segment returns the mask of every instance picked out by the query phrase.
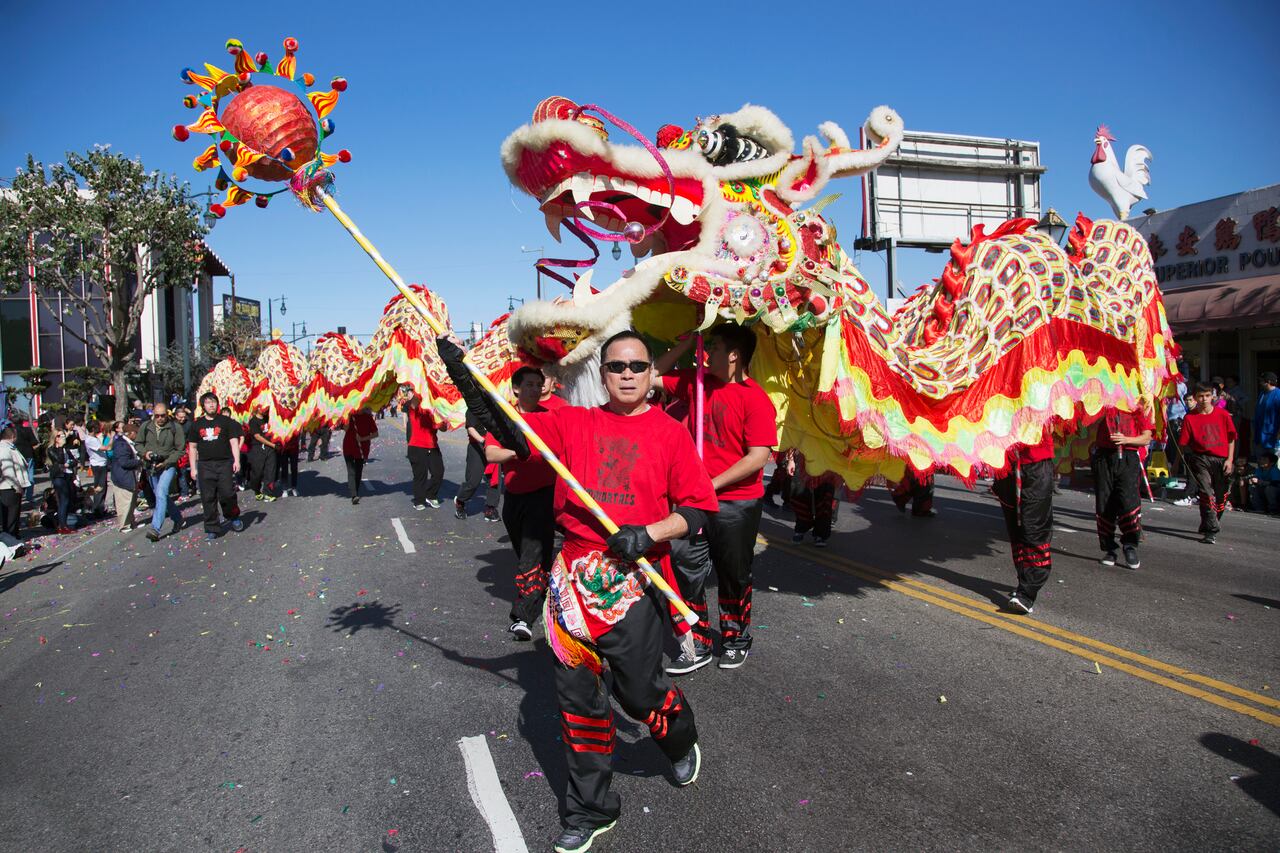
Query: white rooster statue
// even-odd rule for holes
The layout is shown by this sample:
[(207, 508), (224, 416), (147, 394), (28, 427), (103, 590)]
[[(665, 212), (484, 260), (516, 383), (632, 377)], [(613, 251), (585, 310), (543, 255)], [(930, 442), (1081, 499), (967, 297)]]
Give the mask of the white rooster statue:
[(1127, 219), (1131, 208), (1136, 202), (1148, 198), (1144, 187), (1150, 183), (1148, 161), (1154, 157), (1147, 148), (1141, 145), (1129, 146), (1122, 171), (1111, 145), (1115, 138), (1105, 124), (1098, 127), (1094, 140), (1096, 147), (1091, 160), (1089, 182), (1094, 191), (1109, 203), (1119, 220)]

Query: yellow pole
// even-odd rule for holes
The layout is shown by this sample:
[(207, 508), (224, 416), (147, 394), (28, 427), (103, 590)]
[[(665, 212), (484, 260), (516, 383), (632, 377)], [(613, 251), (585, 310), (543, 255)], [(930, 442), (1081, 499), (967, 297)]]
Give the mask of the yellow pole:
[[(476, 366), (464, 358), (464, 364), (475, 379), (579, 498), (610, 535), (618, 531), (618, 527), (517, 411)], [(408, 286), (341, 208), (333, 197), (320, 187), (313, 191), (405, 298), (419, 313), (439, 337), (449, 333), (432, 314), (420, 296)], [(645, 558), (641, 557), (636, 564), (646, 577), (671, 603), (690, 627), (697, 624), (698, 618), (679, 596)]]

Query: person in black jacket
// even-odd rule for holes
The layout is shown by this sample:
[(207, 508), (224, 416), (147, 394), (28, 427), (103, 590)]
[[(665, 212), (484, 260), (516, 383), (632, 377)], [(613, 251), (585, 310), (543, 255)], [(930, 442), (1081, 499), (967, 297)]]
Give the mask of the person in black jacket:
[(142, 463), (136, 451), (134, 443), (139, 429), (136, 424), (130, 423), (124, 426), (122, 434), (115, 437), (111, 444), (111, 459), (109, 465), (109, 480), (112, 497), (117, 513), (117, 525), (119, 530), (126, 531), (133, 529), (135, 525), (133, 516), (137, 505), (138, 470)]
[(47, 465), (51, 484), (57, 499), (56, 520), (56, 533), (64, 535), (74, 532), (67, 526), (67, 520), (75, 478), (77, 460), (72, 451), (68, 450), (66, 431), (55, 429), (51, 436), (50, 443), (46, 450)]

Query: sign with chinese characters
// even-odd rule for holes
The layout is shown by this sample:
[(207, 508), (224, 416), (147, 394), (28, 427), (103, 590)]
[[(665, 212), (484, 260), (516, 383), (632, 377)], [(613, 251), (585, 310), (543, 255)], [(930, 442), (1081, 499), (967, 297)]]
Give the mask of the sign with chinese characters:
[(1280, 184), (1133, 218), (1128, 221), (1147, 238), (1161, 289), (1167, 291), (1241, 280), (1269, 274), (1280, 274), (1280, 188)]

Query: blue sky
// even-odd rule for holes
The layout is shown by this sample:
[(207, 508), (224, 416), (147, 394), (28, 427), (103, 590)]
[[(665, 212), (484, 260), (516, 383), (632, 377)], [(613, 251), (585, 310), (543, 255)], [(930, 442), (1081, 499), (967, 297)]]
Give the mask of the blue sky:
[[(176, 144), (168, 129), (193, 115), (181, 106), (180, 68), (208, 62), (230, 68), (223, 45), (230, 36), (277, 59), (286, 35), (300, 39), (299, 66), (324, 82), (339, 74), (351, 81), (336, 110), (333, 148), (350, 148), (355, 161), (337, 169), (342, 205), (407, 280), (426, 283), (445, 296), (456, 327), (489, 322), (515, 298), (533, 297), (533, 256), (520, 248), (553, 247), (533, 200), (512, 190), (497, 160), (499, 144), (549, 94), (602, 105), (651, 135), (666, 122), (688, 126), (696, 116), (733, 110), (748, 101), (770, 107), (800, 136), (833, 119), (852, 134), (875, 105), (891, 104), (914, 129), (1041, 141), (1045, 202), (1065, 214), (1110, 215), (1086, 184), (1093, 130), (1109, 123), (1123, 148), (1141, 142), (1154, 152), (1150, 204), (1161, 209), (1280, 181), (1280, 56), (1273, 44), (1280, 13), (1273, 2), (1065, 4), (858, 3), (606, 4), (409, 3), (199, 4), (100, 3), (26, 4), (6, 12), (8, 62), (0, 102), (0, 173), (12, 174), (29, 152), (48, 163), (101, 142), (205, 188), (206, 177), (189, 168), (200, 138)], [(305, 321), (311, 333), (346, 325), (351, 333), (371, 333), (393, 289), (331, 217), (307, 212), (281, 197), (267, 210), (239, 207), (218, 224), (208, 241), (236, 273), (238, 293), (257, 298), (287, 296), (289, 321)], [(842, 199), (827, 210), (850, 251), (861, 218), (857, 182), (847, 181)], [(906, 251), (901, 258), (906, 290), (939, 273), (942, 256)], [(884, 255), (862, 255), (861, 269), (883, 293)], [(595, 281), (610, 282), (618, 270), (606, 254)]]

